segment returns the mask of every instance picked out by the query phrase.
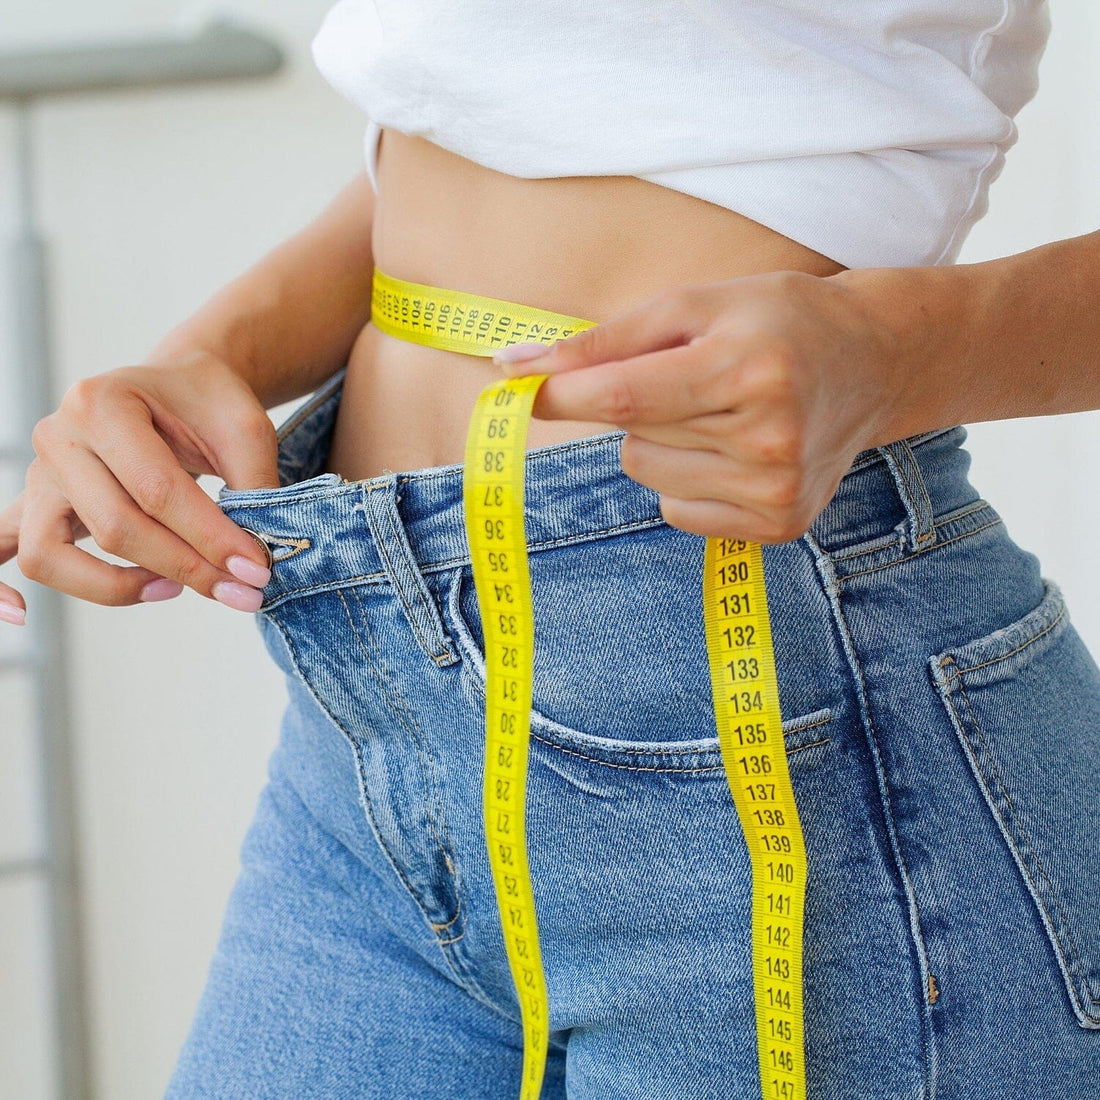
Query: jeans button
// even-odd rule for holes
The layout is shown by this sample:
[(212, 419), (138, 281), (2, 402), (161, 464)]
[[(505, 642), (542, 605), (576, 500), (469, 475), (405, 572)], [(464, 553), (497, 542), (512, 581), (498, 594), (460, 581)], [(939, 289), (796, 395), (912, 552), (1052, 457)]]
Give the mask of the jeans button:
[(248, 534), (261, 546), (266, 556), (266, 563), (269, 570), (273, 568), (273, 558), (271, 550), (267, 542), (261, 536), (246, 528), (241, 528)]

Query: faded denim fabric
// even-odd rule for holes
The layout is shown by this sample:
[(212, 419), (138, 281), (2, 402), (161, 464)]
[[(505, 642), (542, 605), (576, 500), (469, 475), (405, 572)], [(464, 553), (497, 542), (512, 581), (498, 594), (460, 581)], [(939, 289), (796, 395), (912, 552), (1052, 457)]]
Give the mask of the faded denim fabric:
[[(970, 484), (961, 425), (862, 453), (807, 536), (764, 549), (787, 751), (809, 855), (804, 944), (807, 1077), (810, 1100), (1079, 1100), (1100, 1095), (1100, 672), (1071, 624), (1060, 592)], [(480, 814), (485, 684), (483, 639), (465, 537), (460, 464), (350, 481), (322, 471), (342, 387), (339, 372), (280, 428), (280, 489), (221, 491), (224, 513), (268, 543), (275, 565), (256, 621), (290, 698), (201, 1004), (168, 1092), (169, 1099), (384, 1098), (516, 1100), (522, 1034), (497, 915)], [(664, 523), (657, 494), (622, 474), (619, 431), (528, 451), (526, 520), (536, 627), (527, 831), (553, 1030), (544, 1097), (577, 1100), (757, 1100), (759, 1092), (750, 949), (750, 865), (716, 744), (701, 599), (704, 539)]]

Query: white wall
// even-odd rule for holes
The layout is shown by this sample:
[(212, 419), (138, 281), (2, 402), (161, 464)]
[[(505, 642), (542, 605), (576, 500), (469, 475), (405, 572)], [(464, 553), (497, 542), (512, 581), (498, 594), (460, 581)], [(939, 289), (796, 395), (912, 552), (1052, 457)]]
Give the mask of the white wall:
[[(118, 610), (67, 600), (75, 653), (76, 759), (97, 1097), (160, 1096), (199, 995), (237, 865), (237, 850), (261, 787), (284, 698), (277, 671), (264, 653), (252, 619), (189, 593), (165, 604)], [(237, 0), (231, 9), (274, 32), (292, 54), (290, 69), (272, 81), (247, 86), (117, 94), (42, 106), (36, 111), (41, 220), (51, 247), (54, 328), (61, 389), (80, 377), (139, 360), (162, 334), (219, 286), (312, 216), (360, 165), (362, 121), (313, 71), (307, 45), (329, 0)], [(1091, 0), (1060, 0), (1039, 98), (1020, 115), (1021, 140), (993, 191), (990, 215), (973, 233), (962, 259), (983, 259), (1098, 228), (1100, 213), (1094, 182), (1100, 174), (1100, 127), (1095, 122), (1096, 80), (1090, 63), (1100, 48), (1100, 11)], [(1100, 588), (1085, 556), (1100, 532), (1090, 484), (1100, 472), (1100, 414), (976, 426), (971, 433), (974, 483), (1001, 510), (1016, 541), (1040, 554), (1047, 574), (1064, 584), (1079, 629), (1100, 653)], [(41, 980), (40, 902), (31, 883), (0, 883), (0, 1089), (24, 1100), (47, 1100), (51, 1079)], [(105, 0), (89, 6), (70, 0), (0, 0), (0, 49), (29, 41), (161, 32), (170, 27), (180, 5), (169, 0)], [(33, 771), (18, 683), (0, 677), (0, 860), (34, 847)], [(13, 225), (11, 115), (0, 111), (0, 241)], [(0, 276), (0, 441), (4, 436), (11, 321), (6, 282)], [(35, 596), (11, 564), (0, 575)], [(0, 500), (10, 501), (18, 484), (0, 477)], [(0, 626), (0, 655), (15, 632)]]
[[(68, 600), (72, 648), (79, 656), (74, 678), (80, 852), (83, 864), (96, 1091), (99, 1100), (160, 1097), (198, 999), (237, 865), (237, 852), (262, 784), (284, 698), (280, 675), (264, 652), (252, 618), (187, 592), (175, 601), (121, 610)], [(140, 360), (160, 337), (221, 285), (311, 218), (361, 166), (363, 118), (320, 79), (307, 48), (328, 4), (325, 0), (235, 0), (232, 11), (271, 32), (290, 53), (290, 66), (274, 79), (245, 85), (113, 94), (42, 105), (35, 110), (42, 228), (49, 242), (59, 391), (80, 377)], [(39, 1100), (50, 1097), (42, 1026), (40, 900), (32, 884), (0, 885), (0, 1097)], [(162, 33), (171, 30), (179, 4), (173, 0), (105, 0), (97, 4), (0, 0), (0, 50), (17, 41)], [(6, 798), (32, 789), (33, 774), (16, 783), (14, 766), (29, 755), (25, 724), (12, 719), (15, 685), (0, 681), (0, 855), (24, 851), (34, 842), (33, 813)], [(0, 242), (13, 227), (11, 114), (0, 111)], [(0, 376), (10, 373), (10, 313), (0, 312)], [(33, 589), (10, 564), (0, 574), (33, 599)], [(213, 495), (220, 481), (204, 477), (200, 482)], [(0, 291), (0, 310), (7, 309), (6, 283)], [(16, 490), (0, 484), (6, 502)]]

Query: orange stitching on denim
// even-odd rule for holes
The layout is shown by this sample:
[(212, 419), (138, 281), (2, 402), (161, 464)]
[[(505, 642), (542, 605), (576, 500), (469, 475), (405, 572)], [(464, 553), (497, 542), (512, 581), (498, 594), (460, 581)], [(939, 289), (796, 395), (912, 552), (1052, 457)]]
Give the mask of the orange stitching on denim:
[[(833, 562), (841, 562), (876, 553), (898, 543), (898, 538), (896, 532), (876, 540), (869, 546), (865, 543), (856, 547), (830, 554)], [(948, 528), (978, 512), (985, 510), (992, 511), (992, 507), (986, 500), (980, 500), (961, 511), (947, 514), (940, 518), (939, 524), (935, 525), (934, 532)]]
[(282, 636), (290, 654), (293, 665), (298, 675), (322, 711), (343, 735), (356, 761), (356, 770), (365, 810), (374, 836), (393, 869), (418, 907), (427, 919), (427, 915), (419, 895), (387, 844), (379, 827), (367, 786), (361, 757), (355, 746), (355, 740), (349, 731), (332, 712), (328, 705), (318, 694), (312, 682), (306, 675), (292, 637), (276, 616), (269, 617)]
[(863, 570), (851, 572), (837, 577), (837, 584), (838, 590), (846, 582), (852, 578), (866, 575), (889, 568), (962, 539), (975, 535), (989, 528), (1003, 523), (1002, 518), (997, 519), (978, 527), (943, 540), (913, 553), (886, 563)]
[[(972, 705), (964, 685), (960, 683), (957, 692), (965, 703), (973, 727), (977, 733), (998, 789), (1008, 807), (1012, 820), (1033, 860), (1039, 876), (1051, 896), (1051, 901), (1058, 916), (1062, 934), (1054, 933), (1054, 938), (1059, 946), (1064, 946), (1080, 973), (1082, 982), (1088, 981), (1085, 975), (1089, 969), (1079, 955), (1060, 900), (1049, 875), (1044, 868), (1038, 852), (1010, 796), (996, 756)], [(1018, 847), (1007, 826), (1002, 824), (1003, 831), (1009, 834), (1007, 841), (1014, 850)], [(1100, 1005), (1100, 1000), (1093, 998), (1091, 989), (1086, 987), (1089, 1002)], [(1042, 910), (1046, 908), (1045, 898), (1036, 898), (1036, 903)], [(1030, 880), (1032, 876), (1025, 870), (1024, 875)]]
[(1053, 630), (1066, 616), (1067, 609), (1064, 604), (1054, 619), (1047, 626), (1012, 650), (1006, 653), (975, 665), (963, 667), (958, 665), (950, 654), (943, 660), (942, 664), (951, 663), (956, 670), (949, 675), (948, 680), (956, 679), (967, 673), (975, 671), (1003, 661), (1021, 652)]
[[(532, 731), (530, 737), (556, 751), (602, 766), (616, 769), (657, 774), (697, 774), (723, 770), (724, 764), (676, 768), (668, 767), (648, 767), (637, 765), (611, 762), (564, 747), (560, 742), (549, 740)], [(788, 757), (804, 750), (829, 743), (832, 738), (826, 738), (787, 750)], [(642, 750), (622, 750), (626, 752)]]
[[(663, 743), (657, 741), (653, 747), (626, 748), (610, 746), (603, 750), (619, 755), (660, 756), (688, 756), (721, 751), (716, 737), (712, 748), (680, 749), (655, 747)], [(785, 739), (817, 727), (828, 724), (834, 720), (835, 715), (831, 715), (784, 732)], [(546, 724), (561, 725), (537, 711), (532, 712)], [(563, 727), (564, 733), (557, 734), (558, 738), (570, 738), (569, 727)], [(484, 696), (484, 687), (482, 681), (474, 680), (475, 685), (480, 689), (480, 694)], [(592, 752), (601, 751), (595, 746), (586, 746), (582, 744), (577, 747), (588, 747)], [(799, 749), (786, 749), (788, 755)]]
[[(367, 647), (363, 641), (342, 591), (337, 589), (337, 594), (343, 605), (357, 643), (378, 679), (391, 692), (390, 701), (399, 700), (401, 705), (394, 707), (402, 724), (412, 736), (422, 766), (430, 777), (430, 788), (425, 791), (425, 810), (436, 844), (453, 870), (452, 877), (455, 888), (457, 908), (455, 917), (465, 909), (461, 881), (452, 854), (454, 849), (445, 820), (442, 816), (443, 801), (439, 783), (423, 731), (417, 722), (408, 703), (382, 667), (374, 662)], [(372, 642), (373, 637), (366, 614), (357, 596), (352, 592), (359, 608), (360, 619)], [(436, 815), (429, 799), (434, 800), (438, 808), (440, 820), (437, 825)], [(441, 827), (443, 836), (438, 832)]]
[[(397, 573), (394, 563), (394, 558), (390, 553), (384, 537), (380, 537), (375, 540), (378, 552), (387, 568), (387, 578), (393, 578), (391, 582), (393, 589), (405, 612), (411, 628), (416, 636), (419, 645), (426, 654), (438, 664), (441, 659), (449, 655), (445, 633), (440, 629), (444, 644), (442, 652), (433, 651), (423, 630), (418, 622), (413, 606), (406, 598), (401, 586), (397, 581)], [(387, 502), (383, 500), (382, 510), (388, 521), (391, 535), (398, 544), (397, 553), (404, 561), (394, 509), (386, 506)], [(433, 618), (434, 608), (428, 604), (420, 587), (416, 582), (415, 565), (406, 561), (413, 579), (413, 585), (429, 618)], [(382, 490), (388, 487), (384, 484), (368, 489), (368, 494), (375, 488)]]

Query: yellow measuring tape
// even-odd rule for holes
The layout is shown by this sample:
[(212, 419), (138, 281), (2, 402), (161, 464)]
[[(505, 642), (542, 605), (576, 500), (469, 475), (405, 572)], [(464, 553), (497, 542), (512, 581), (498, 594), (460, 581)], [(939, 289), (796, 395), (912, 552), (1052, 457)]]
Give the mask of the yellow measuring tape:
[[(761, 546), (738, 539), (705, 538), (702, 601), (717, 732), (726, 773), (752, 865), (752, 950), (761, 1100), (805, 1100), (802, 977), (802, 937), (807, 858), (784, 747)], [(525, 794), (533, 676), (534, 622), (524, 525), (524, 481), (527, 427), (537, 391), (548, 375), (529, 375), (493, 381), (478, 397), (468, 433), (463, 474), (465, 520), (486, 652), (486, 745), (483, 794), (486, 837), (506, 949), (520, 1005), (524, 1037), (524, 1059), (520, 1100), (537, 1100), (541, 1089), (549, 1034), (549, 1013), (525, 839)], [(372, 298), (372, 322), (397, 339), (487, 357), (508, 344), (527, 341), (550, 343), (591, 327), (595, 323), (506, 301), (392, 279), (375, 269)]]

